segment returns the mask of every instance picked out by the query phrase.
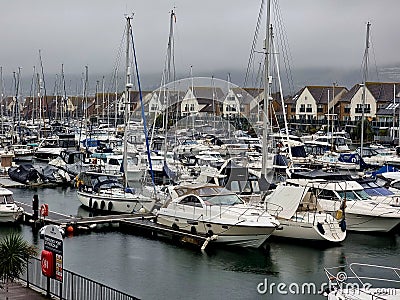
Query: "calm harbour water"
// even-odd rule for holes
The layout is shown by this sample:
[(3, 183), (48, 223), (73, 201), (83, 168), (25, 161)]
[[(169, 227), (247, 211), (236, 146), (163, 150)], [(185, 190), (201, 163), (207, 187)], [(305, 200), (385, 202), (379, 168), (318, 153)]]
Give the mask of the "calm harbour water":
[[(301, 284), (314, 282), (318, 288), (327, 279), (324, 272), (324, 267), (332, 267), (341, 265), (345, 262), (359, 262), (400, 267), (400, 234), (383, 235), (377, 234), (373, 235), (349, 233), (342, 246), (323, 248), (297, 241), (287, 242), (270, 241), (268, 251), (239, 249), (235, 248), (228, 249), (214, 248), (202, 253), (196, 250), (179, 247), (167, 242), (113, 231), (104, 233), (94, 232), (68, 237), (64, 241), (64, 268), (88, 277), (143, 299), (308, 299), (325, 299), (320, 295), (294, 295), (287, 289), (288, 295), (282, 295), (270, 288), (262, 296), (257, 290), (257, 286), (266, 280), (268, 288), (271, 283)], [(74, 189), (46, 188), (37, 190), (25, 189), (12, 189), (15, 200), (30, 204), (34, 194), (38, 194), (40, 203), (48, 203), (51, 210), (71, 215), (83, 215), (89, 213), (81, 208)], [(43, 240), (33, 233), (31, 227), (23, 225), (14, 227), (1, 225), (0, 230), (0, 238), (12, 229), (20, 232), (27, 241), (43, 250)]]

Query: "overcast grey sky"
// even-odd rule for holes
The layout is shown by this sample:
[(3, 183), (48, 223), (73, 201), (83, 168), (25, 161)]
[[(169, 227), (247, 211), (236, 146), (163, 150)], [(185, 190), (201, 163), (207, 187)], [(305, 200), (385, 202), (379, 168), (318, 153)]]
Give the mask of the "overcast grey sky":
[[(261, 0), (204, 0), (200, 1), (186, 0), (137, 0), (133, 1), (119, 0), (64, 0), (17, 0), (13, 1), (2, 1), (0, 13), (0, 63), (5, 74), (11, 74), (21, 66), (23, 75), (30, 76), (34, 65), (38, 66), (38, 50), (41, 49), (45, 73), (59, 73), (63, 62), (66, 73), (82, 73), (85, 65), (89, 66), (89, 72), (107, 75), (112, 73), (125, 24), (124, 13), (135, 12), (133, 27), (141, 73), (161, 73), (165, 59), (169, 22), (169, 12), (174, 6), (177, 17), (175, 28), (175, 51), (176, 69), (178, 73), (189, 74), (190, 65), (193, 65), (193, 73), (208, 71), (210, 75), (219, 70), (240, 70), (245, 71)], [(293, 69), (311, 67), (360, 68), (364, 49), (366, 25), (367, 21), (372, 22), (371, 31), (374, 53), (378, 66), (399, 64), (399, 20), (400, 2), (396, 0), (301, 0), (278, 0), (281, 10), (291, 51)]]

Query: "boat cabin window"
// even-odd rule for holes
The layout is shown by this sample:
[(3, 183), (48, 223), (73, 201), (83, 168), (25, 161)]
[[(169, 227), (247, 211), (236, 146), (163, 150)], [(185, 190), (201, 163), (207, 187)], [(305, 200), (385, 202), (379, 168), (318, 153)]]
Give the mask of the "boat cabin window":
[(369, 195), (363, 190), (357, 190), (355, 191), (354, 191), (361, 200), (366, 200), (370, 199)]
[(392, 184), (391, 185), (392, 187), (396, 189), (400, 189), (400, 181), (397, 181)]
[(115, 165), (119, 166), (120, 164), (119, 160), (115, 158), (110, 158), (109, 161), (110, 166), (111, 165)]
[(330, 190), (321, 190), (321, 192), (317, 195), (320, 197), (324, 199), (335, 200), (337, 198), (334, 192)]
[(356, 194), (352, 191), (342, 191), (338, 192), (339, 196), (343, 199), (346, 198), (346, 200), (359, 200), (359, 199)]
[(196, 197), (192, 195), (186, 197), (179, 202), (179, 204), (191, 206), (202, 207), (202, 205), (199, 199)]
[(14, 203), (14, 199), (13, 199), (12, 195), (3, 195), (5, 196), (1, 196), (0, 199), (0, 204), (9, 204)]
[(231, 206), (232, 205), (240, 204), (244, 204), (243, 200), (239, 198), (236, 194), (227, 194), (223, 195), (221, 194), (222, 195), (207, 196), (203, 197), (204, 202), (208, 205), (221, 205), (219, 206), (227, 205)]

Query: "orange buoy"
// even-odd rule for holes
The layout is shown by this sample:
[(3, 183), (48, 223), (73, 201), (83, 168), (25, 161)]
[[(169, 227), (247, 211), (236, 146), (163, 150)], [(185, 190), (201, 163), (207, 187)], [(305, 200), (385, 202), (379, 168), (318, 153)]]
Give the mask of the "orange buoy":
[(73, 225), (72, 227), (71, 225), (66, 228), (67, 233), (72, 235), (74, 230)]

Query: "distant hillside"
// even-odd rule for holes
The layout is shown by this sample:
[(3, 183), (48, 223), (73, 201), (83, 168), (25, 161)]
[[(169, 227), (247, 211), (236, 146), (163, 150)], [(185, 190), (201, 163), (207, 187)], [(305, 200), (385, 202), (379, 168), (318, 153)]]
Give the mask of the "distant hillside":
[[(290, 95), (298, 91), (306, 85), (330, 85), (334, 83), (350, 88), (355, 84), (362, 82), (362, 77), (361, 70), (347, 70), (314, 68), (300, 69), (294, 70), (291, 76), (294, 79), (290, 89), (287, 80), (288, 76), (282, 71), (282, 78), (284, 93), (286, 95)], [(400, 63), (399, 65), (382, 67), (378, 70), (370, 68), (368, 77), (368, 81), (395, 82), (400, 82)], [(221, 70), (211, 73), (200, 73), (193, 75), (196, 77), (209, 77), (213, 76), (223, 80), (230, 78), (231, 82), (239, 86), (243, 86), (245, 72), (240, 70)], [(71, 95), (82, 94), (82, 75), (76, 74), (65, 74), (67, 95)], [(156, 89), (160, 86), (161, 78), (161, 74), (150, 74), (142, 71), (141, 78), (141, 85), (143, 90), (152, 90)], [(88, 94), (94, 94), (97, 86), (98, 93), (102, 91), (102, 74), (89, 74)], [(32, 92), (32, 77), (23, 74), (20, 90), (23, 96), (29, 96)], [(46, 89), (47, 95), (54, 94), (56, 74), (46, 74), (45, 79)], [(4, 95), (15, 95), (13, 77), (5, 75)], [(115, 92), (115, 83), (110, 78), (110, 74), (105, 74), (104, 86), (106, 92)], [(118, 90), (121, 91), (124, 87), (124, 76), (120, 74), (118, 80)], [(186, 78), (188, 74), (177, 74), (176, 79)], [(134, 82), (134, 88), (136, 88), (136, 82)], [(59, 90), (60, 95), (63, 90)], [(249, 84), (248, 86), (256, 86)]]

